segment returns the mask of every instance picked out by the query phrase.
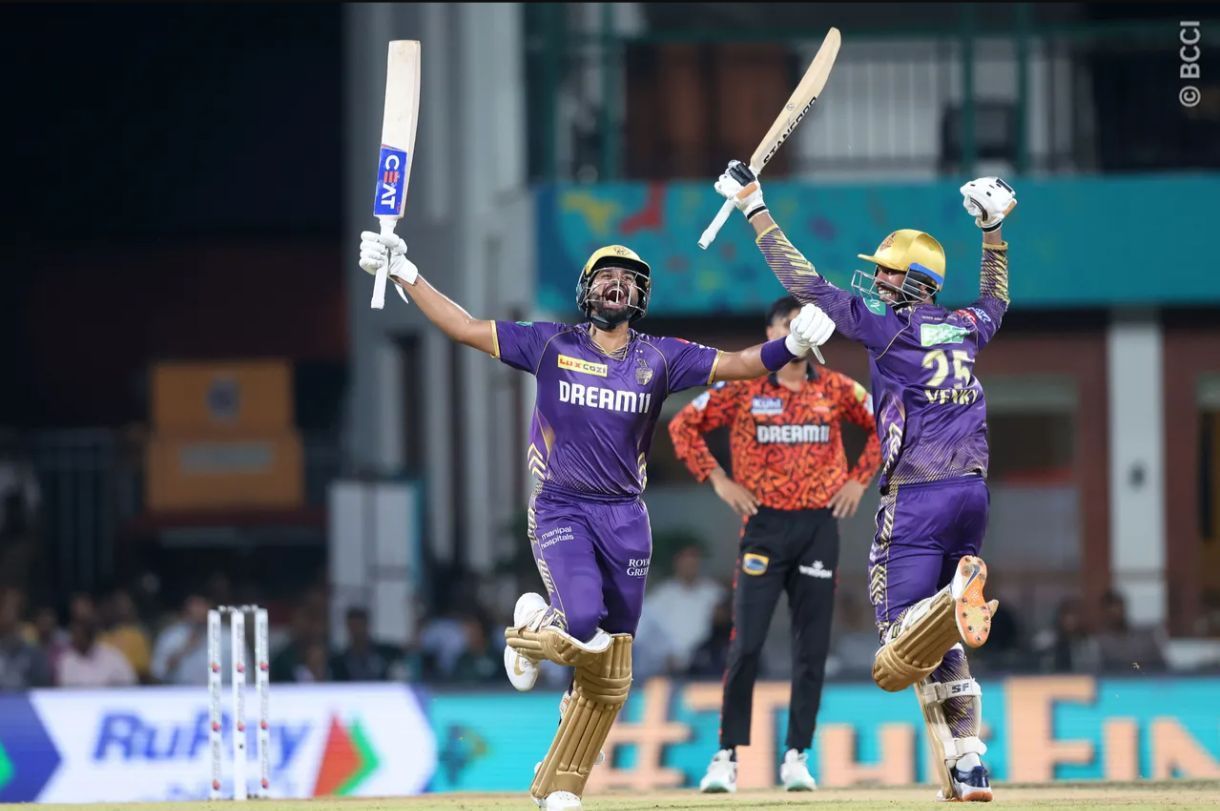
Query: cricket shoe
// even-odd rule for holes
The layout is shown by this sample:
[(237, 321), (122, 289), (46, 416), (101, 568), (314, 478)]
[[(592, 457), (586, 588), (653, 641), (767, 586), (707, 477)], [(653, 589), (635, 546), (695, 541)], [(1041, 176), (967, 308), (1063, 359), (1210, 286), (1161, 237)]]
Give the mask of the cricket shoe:
[[(532, 661), (506, 644), (503, 657), (506, 674), (513, 687), (519, 691), (527, 691), (532, 689), (536, 683), (540, 673), (538, 663)], [(549, 607), (546, 601), (540, 594), (529, 592), (522, 595), (515, 604), (513, 621), (515, 628), (520, 628), (537, 619)]]
[(780, 768), (780, 781), (786, 791), (814, 791), (817, 787), (816, 782), (808, 770), (806, 754), (795, 749), (789, 749), (785, 754), (783, 762)]
[[(954, 768), (950, 770), (954, 795), (952, 799), (967, 802), (992, 802), (993, 796), (986, 767), (981, 764), (967, 770)], [(938, 792), (938, 799), (944, 799)]]
[(954, 601), (954, 615), (960, 636), (964, 643), (972, 648), (979, 648), (987, 641), (990, 631), (992, 617), (998, 606), (998, 600), (987, 602), (982, 594), (987, 575), (987, 565), (977, 556), (963, 556), (959, 562), (950, 586), (950, 593)]
[(737, 766), (734, 749), (722, 749), (717, 752), (710, 763), (706, 773), (700, 783), (700, 791), (704, 793), (735, 793), (737, 789)]

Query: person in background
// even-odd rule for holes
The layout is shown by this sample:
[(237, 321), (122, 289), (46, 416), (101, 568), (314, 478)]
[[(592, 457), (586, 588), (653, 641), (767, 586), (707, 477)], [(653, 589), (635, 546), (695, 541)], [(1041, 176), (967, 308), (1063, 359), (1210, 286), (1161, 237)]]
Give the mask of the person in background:
[(1133, 627), (1128, 620), (1124, 596), (1112, 588), (1102, 598), (1102, 625), (1097, 637), (1097, 642), (1102, 670), (1108, 672), (1151, 671), (1159, 672), (1166, 670), (1166, 660), (1158, 633), (1152, 628)]
[(698, 544), (686, 544), (673, 555), (673, 576), (657, 584), (645, 597), (644, 613), (650, 615), (664, 630), (669, 645), (668, 670), (676, 674), (684, 673), (690, 666), (695, 650), (708, 639), (712, 630), (715, 607), (724, 598), (727, 589), (719, 583), (701, 574), (703, 551)]
[(726, 594), (715, 607), (712, 617), (711, 633), (693, 653), (687, 675), (693, 677), (722, 677), (726, 670), (733, 634), (732, 611), (732, 600), (731, 595)]
[(348, 643), (346, 648), (332, 657), (329, 668), (335, 681), (383, 681), (388, 679), (391, 669), (402, 656), (402, 651), (393, 646), (376, 642), (371, 638), (369, 613), (364, 607), (350, 607), (345, 614)]
[(57, 682), (60, 686), (89, 688), (98, 687), (129, 686), (137, 684), (137, 676), (131, 665), (119, 650), (98, 638), (98, 623), (96, 617), (80, 614), (73, 618), (69, 628), (71, 641), (60, 660)]
[(1100, 661), (1096, 640), (1090, 635), (1082, 617), (1080, 603), (1076, 598), (1068, 598), (1061, 601), (1057, 607), (1054, 626), (1036, 635), (1033, 644), (1042, 671), (1052, 673), (1084, 673), (1097, 672)]
[[(180, 619), (163, 630), (156, 640), (151, 663), (151, 675), (160, 683), (185, 685), (206, 684), (208, 675), (207, 646), (207, 618), (209, 607), (208, 600), (198, 593), (192, 593), (184, 601)], [(222, 644), (222, 651), (227, 659), (228, 653)]]
[(58, 665), (63, 653), (69, 647), (69, 634), (60, 627), (59, 615), (52, 606), (41, 606), (34, 611), (31, 624), (35, 643), (46, 658), (51, 675), (58, 671)]
[[(854, 516), (866, 486), (880, 466), (880, 448), (869, 393), (852, 378), (801, 357), (760, 379), (718, 384), (679, 411), (668, 426), (676, 453), (699, 482), (710, 481), (717, 495), (741, 517), (740, 541), (734, 577), (734, 629), (724, 682), (719, 749), (713, 756), (699, 789), (705, 792), (734, 792), (737, 778), (736, 747), (751, 744), (752, 696), (764, 643), (780, 593), (787, 593), (792, 630), (792, 695), (786, 745), (780, 768), (780, 781), (788, 791), (812, 790), (817, 786), (808, 769), (806, 750), (812, 745), (828, 653), (839, 550), (838, 519)], [(802, 305), (787, 295), (773, 302), (764, 316), (767, 340), (785, 339)], [(728, 475), (708, 449), (703, 434), (722, 427), (729, 427), (733, 478)], [(865, 447), (853, 466), (849, 463), (842, 442), (844, 423), (852, 423), (866, 434)]]
[(476, 684), (497, 681), (502, 673), (502, 660), (499, 645), (493, 647), (484, 622), (477, 612), (470, 611), (464, 614), (461, 619), (462, 632), (466, 640), (465, 649), (456, 661), (450, 679), (453, 684)]
[(126, 589), (116, 588), (107, 597), (101, 607), (101, 616), (104, 629), (100, 639), (119, 650), (128, 660), (141, 682), (148, 683), (151, 679), (151, 646), (148, 634), (141, 622), (131, 595)]
[(326, 662), (320, 669), (312, 659), (316, 659), (318, 646), (325, 652), (326, 627), (324, 620), (318, 613), (315, 606), (301, 604), (294, 610), (289, 642), (277, 653), (273, 656), (270, 665), (270, 678), (272, 682), (293, 682), (308, 674), (327, 671)]
[(314, 639), (308, 643), (304, 650), (302, 658), (297, 664), (293, 672), (293, 681), (299, 683), (325, 683), (333, 680), (327, 648), (324, 642), (319, 639)]
[(51, 667), (46, 656), (40, 648), (26, 640), (21, 632), (20, 620), (24, 609), (24, 594), (21, 590), (10, 587), (0, 587), (0, 692), (25, 690), (30, 688), (51, 686), (53, 680)]

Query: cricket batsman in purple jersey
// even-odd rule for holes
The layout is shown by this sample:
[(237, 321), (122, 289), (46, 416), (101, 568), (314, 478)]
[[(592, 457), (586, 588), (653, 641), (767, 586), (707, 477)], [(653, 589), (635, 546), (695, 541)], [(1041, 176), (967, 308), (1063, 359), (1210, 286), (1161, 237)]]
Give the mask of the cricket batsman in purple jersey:
[(389, 260), (391, 277), (447, 336), (537, 377), (537, 399), (530, 431), (528, 463), (538, 482), (529, 503), (529, 530), (534, 556), (550, 600), (529, 592), (516, 602), (513, 627), (506, 629), (505, 667), (510, 681), (519, 691), (533, 688), (542, 659), (573, 667), (573, 684), (561, 707), (561, 721), (553, 743), (536, 770), (530, 792), (538, 806), (549, 811), (580, 808), (584, 786), (631, 685), (631, 644), (640, 616), (651, 555), (651, 532), (642, 494), (646, 480), (646, 464), (663, 401), (670, 393), (723, 380), (751, 379), (776, 370), (828, 340), (834, 329), (831, 320), (815, 305), (806, 305), (792, 322), (790, 335), (732, 353), (673, 338), (649, 336), (630, 327), (646, 313), (651, 287), (650, 267), (630, 249), (615, 245), (596, 250), (580, 272), (575, 298), (586, 321), (578, 324), (478, 320), (431, 286), (406, 257), (406, 245), (399, 237), (364, 232), (361, 245), (361, 267), (372, 274)]
[(753, 226), (762, 255), (782, 283), (799, 301), (816, 303), (831, 317), (839, 331), (867, 348), (882, 461), (879, 484), (882, 497), (870, 559), (869, 586), (882, 644), (875, 657), (872, 677), (884, 690), (898, 691), (914, 684), (933, 747), (945, 766), (940, 771), (940, 799), (990, 802), (992, 796), (987, 770), (979, 758), (987, 749), (980, 739), (981, 691), (968, 669), (963, 644), (976, 649), (986, 641), (997, 602), (987, 602), (982, 592), (987, 570), (978, 555), (987, 524), (989, 493), (985, 479), (989, 459), (984, 392), (973, 372), (977, 355), (996, 333), (1009, 304), (1007, 246), (1001, 237), (1001, 223), (1016, 205), (1014, 190), (1000, 178), (980, 178), (962, 186), (963, 204), (983, 232), (980, 295), (970, 306), (952, 312), (934, 303), (945, 279), (945, 255), (940, 243), (924, 232), (904, 228), (888, 235), (872, 255), (858, 255), (875, 266), (871, 272), (857, 271), (851, 285), (862, 297), (835, 287), (792, 245), (767, 210), (757, 178), (746, 165), (734, 160), (715, 185), (719, 194), (733, 200)]

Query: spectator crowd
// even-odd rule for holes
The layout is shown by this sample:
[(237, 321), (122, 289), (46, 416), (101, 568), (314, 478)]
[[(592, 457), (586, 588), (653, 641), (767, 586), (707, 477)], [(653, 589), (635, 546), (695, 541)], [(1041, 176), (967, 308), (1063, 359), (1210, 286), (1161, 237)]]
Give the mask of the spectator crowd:
[[(47, 687), (105, 687), (144, 684), (203, 685), (207, 676), (207, 615), (209, 606), (233, 601), (224, 577), (217, 574), (168, 613), (137, 598), (137, 589), (115, 588), (102, 595), (73, 594), (62, 609), (30, 604), (20, 586), (0, 586), (0, 691)], [(443, 686), (502, 685), (502, 618), (465, 596), (450, 607), (423, 618), (411, 645), (398, 646), (375, 639), (371, 614), (362, 605), (346, 608), (341, 634), (331, 634), (328, 596), (324, 587), (314, 587), (291, 604), (271, 604), (271, 681), (281, 683), (380, 681), (426, 682)], [(1122, 594), (1111, 590), (1092, 613), (1073, 597), (1060, 602), (1050, 627), (1028, 630), (1002, 600), (988, 645), (980, 650), (979, 670), (984, 673), (1108, 673), (1167, 670), (1165, 642), (1158, 630), (1131, 624)], [(678, 678), (719, 679), (723, 673), (732, 632), (731, 585), (706, 575), (701, 547), (689, 543), (677, 549), (648, 590), (634, 653), (636, 679), (665, 675)], [(877, 644), (870, 604), (857, 590), (839, 588), (827, 675), (831, 678), (867, 678)], [(765, 678), (786, 678), (791, 655), (783, 611), (778, 611), (760, 671)], [(570, 675), (562, 667), (545, 665), (543, 684), (565, 688)]]

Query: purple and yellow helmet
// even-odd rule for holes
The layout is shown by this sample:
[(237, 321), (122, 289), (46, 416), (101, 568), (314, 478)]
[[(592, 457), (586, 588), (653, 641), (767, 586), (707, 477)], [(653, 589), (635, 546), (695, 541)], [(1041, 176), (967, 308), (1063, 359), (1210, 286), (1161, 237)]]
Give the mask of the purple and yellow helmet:
[[(901, 288), (894, 291), (902, 294), (907, 301), (922, 300), (930, 291), (933, 296), (944, 288), (946, 269), (946, 261), (944, 249), (938, 241), (929, 234), (913, 229), (900, 229), (889, 234), (881, 243), (872, 255), (859, 254), (858, 257), (888, 270), (905, 274)], [(852, 287), (868, 295), (876, 295), (878, 283), (874, 274), (865, 271), (857, 270), (853, 278)]]

